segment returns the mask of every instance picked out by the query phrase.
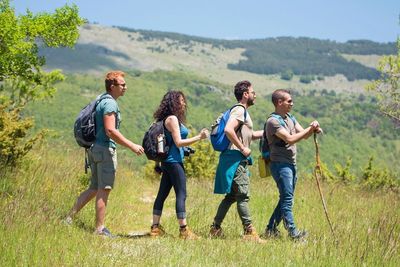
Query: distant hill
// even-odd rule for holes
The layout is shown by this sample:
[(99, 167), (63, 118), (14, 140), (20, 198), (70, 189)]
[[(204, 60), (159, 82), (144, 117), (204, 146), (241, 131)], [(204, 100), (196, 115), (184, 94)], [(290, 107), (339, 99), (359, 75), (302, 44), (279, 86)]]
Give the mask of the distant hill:
[[(150, 71), (158, 69), (183, 71), (195, 73), (204, 77), (230, 85), (239, 79), (248, 79), (268, 92), (278, 87), (293, 87), (303, 89), (332, 89), (336, 91), (362, 91), (366, 80), (375, 79), (378, 73), (373, 66), (376, 66), (380, 56), (395, 53), (396, 49), (395, 43), (382, 44), (366, 40), (351, 41), (344, 43), (307, 38), (297, 38), (287, 37), (247, 40), (219, 40), (166, 32), (139, 30), (121, 27), (109, 27), (93, 24), (88, 24), (81, 28), (79, 41), (74, 49), (63, 48), (59, 49), (42, 48), (40, 53), (47, 58), (47, 68), (59, 68), (71, 73), (101, 73), (108, 69), (141, 70)], [(288, 70), (295, 75), (291, 80), (280, 80), (280, 75)], [(308, 83), (300, 83), (302, 76), (310, 76)]]
[[(156, 31), (136, 30), (124, 27), (118, 27), (119, 29), (129, 32), (139, 33), (143, 36), (142, 40), (173, 40), (185, 45), (190, 49), (193, 41), (201, 43), (211, 44), (215, 47), (222, 47), (230, 49), (241, 48), (246, 50), (241, 54), (247, 58), (233, 64), (228, 64), (228, 68), (247, 71), (260, 74), (279, 74), (290, 69), (294, 74), (301, 75), (319, 75), (332, 76), (338, 74), (342, 74), (350, 80), (361, 79), (374, 79), (378, 78), (378, 73), (375, 69), (361, 64), (353, 60), (348, 61), (342, 54), (366, 55), (387, 55), (396, 53), (396, 43), (378, 43), (367, 40), (352, 40), (345, 43), (340, 43), (332, 41), (303, 37), (299, 38), (287, 37), (246, 40), (222, 40), (197, 37), (174, 33)], [(164, 52), (161, 48), (157, 52)]]
[(380, 44), (369, 41), (352, 41), (345, 43), (338, 43), (331, 41), (322, 40), (307, 38), (299, 38), (284, 37), (280, 38), (273, 38), (237, 43), (247, 50), (242, 54), (248, 59), (242, 60), (235, 64), (229, 64), (228, 67), (232, 69), (244, 70), (261, 74), (278, 74), (287, 71), (291, 71), (297, 75), (314, 75), (333, 76), (337, 74), (343, 74), (348, 80), (352, 81), (358, 79), (377, 79), (379, 75), (378, 71), (373, 68), (365, 66), (354, 60), (348, 60), (341, 54), (370, 55), (382, 55), (396, 53), (395, 44)]

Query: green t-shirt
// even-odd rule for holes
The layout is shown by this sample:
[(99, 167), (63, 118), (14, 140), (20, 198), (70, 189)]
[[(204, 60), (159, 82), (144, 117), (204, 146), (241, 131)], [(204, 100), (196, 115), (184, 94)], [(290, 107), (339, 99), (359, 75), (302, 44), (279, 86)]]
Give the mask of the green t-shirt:
[[(95, 144), (103, 146), (108, 147), (116, 148), (116, 144), (114, 140), (111, 139), (106, 135), (104, 127), (104, 116), (113, 112), (116, 116), (116, 129), (120, 129), (119, 128), (121, 120), (121, 116), (119, 108), (117, 103), (115, 99), (113, 99), (110, 94), (111, 98), (107, 98), (100, 101), (96, 108), (96, 139)], [(106, 93), (100, 96), (106, 95)]]

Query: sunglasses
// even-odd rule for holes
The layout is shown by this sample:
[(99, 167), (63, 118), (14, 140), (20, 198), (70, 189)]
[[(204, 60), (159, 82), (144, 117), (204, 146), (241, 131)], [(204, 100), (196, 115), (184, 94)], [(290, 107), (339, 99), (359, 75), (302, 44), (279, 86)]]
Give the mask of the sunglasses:
[(114, 86), (118, 86), (118, 85), (124, 88), (125, 86), (126, 88), (126, 83), (122, 84), (114, 84)]

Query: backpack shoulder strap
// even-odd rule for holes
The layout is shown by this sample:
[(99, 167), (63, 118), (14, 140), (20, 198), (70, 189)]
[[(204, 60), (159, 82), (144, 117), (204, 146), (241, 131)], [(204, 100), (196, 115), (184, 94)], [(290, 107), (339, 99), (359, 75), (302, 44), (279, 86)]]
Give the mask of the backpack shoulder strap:
[[(99, 95), (96, 99), (95, 107), (95, 111), (98, 105), (99, 105), (102, 100), (107, 99), (114, 99), (113, 97), (108, 94), (101, 94), (103, 95)], [(118, 120), (116, 117), (115, 122), (115, 127), (116, 129), (118, 124)]]
[(230, 109), (230, 111), (234, 108), (238, 106), (240, 106), (244, 108), (244, 118), (246, 121), (247, 113), (247, 109), (241, 104), (237, 104), (233, 105)]
[(263, 129), (263, 133), (262, 138), (267, 139), (267, 135), (266, 130), (267, 122), (265, 122), (264, 125)]
[(99, 105), (101, 101), (105, 99), (113, 99), (112, 96), (111, 96), (108, 94), (104, 94), (97, 96), (98, 97), (94, 100), (96, 101), (95, 103), (95, 107), (97, 107), (98, 103)]
[[(240, 106), (244, 108), (244, 120), (246, 120), (247, 115), (247, 111), (245, 107), (241, 104), (237, 104), (233, 105), (230, 109), (230, 111), (234, 108), (238, 106)], [(238, 133), (240, 130), (241, 132), (242, 127), (244, 124), (244, 122), (240, 122), (240, 125), (235, 132)]]
[[(271, 113), (269, 117), (272, 117), (278, 120), (282, 126), (285, 126), (285, 123), (282, 117), (279, 115), (275, 113)], [(287, 114), (287, 115), (292, 121), (294, 125), (296, 124), (296, 120), (294, 116), (292, 114), (288, 113)]]
[(287, 115), (292, 121), (294, 125), (296, 124), (296, 120), (294, 116), (292, 114), (288, 113), (287, 114)]
[(102, 100), (107, 99), (113, 99), (113, 97), (108, 94), (103, 94), (99, 96), (98, 96), (96, 100), (97, 100), (97, 104), (101, 102)]
[(284, 128), (285, 124), (285, 123), (282, 117), (279, 115), (275, 113), (271, 113), (269, 117), (276, 118), (274, 119), (278, 120), (282, 127), (283, 126)]

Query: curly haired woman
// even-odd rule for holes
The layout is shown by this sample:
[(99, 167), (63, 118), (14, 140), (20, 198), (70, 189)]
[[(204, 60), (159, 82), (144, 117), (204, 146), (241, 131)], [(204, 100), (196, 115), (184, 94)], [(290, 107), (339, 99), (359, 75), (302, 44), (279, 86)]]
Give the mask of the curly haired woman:
[(158, 121), (164, 121), (167, 142), (170, 146), (167, 158), (161, 162), (162, 176), (159, 189), (153, 208), (153, 223), (151, 227), (150, 235), (155, 237), (163, 235), (165, 233), (160, 224), (160, 220), (165, 200), (168, 196), (171, 189), (173, 186), (176, 196), (176, 213), (179, 225), (179, 237), (183, 239), (198, 239), (198, 236), (191, 231), (187, 226), (185, 205), (186, 197), (186, 177), (183, 162), (184, 153), (183, 148), (208, 137), (209, 133), (207, 129), (202, 129), (199, 134), (191, 138), (187, 138), (189, 131), (184, 125), (186, 117), (187, 106), (184, 94), (180, 91), (170, 91), (164, 95), (158, 108), (153, 116)]

